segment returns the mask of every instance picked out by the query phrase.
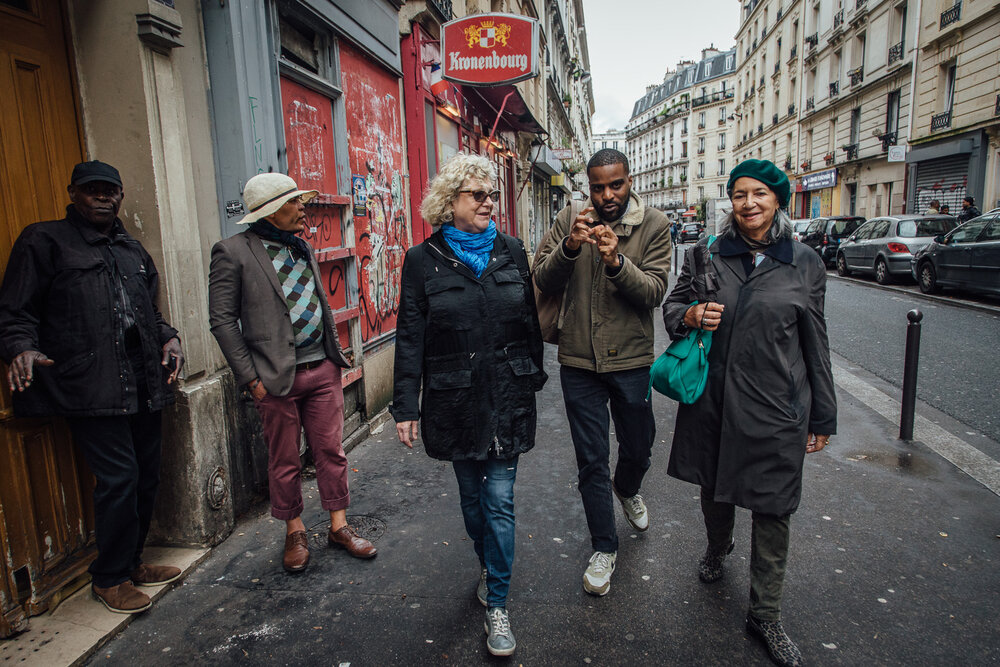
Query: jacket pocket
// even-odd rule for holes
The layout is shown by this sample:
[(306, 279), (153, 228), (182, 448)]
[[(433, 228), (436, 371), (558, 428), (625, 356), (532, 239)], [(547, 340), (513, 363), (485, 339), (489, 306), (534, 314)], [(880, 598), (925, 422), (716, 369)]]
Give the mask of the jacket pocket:
[(477, 406), (470, 390), (472, 386), (472, 369), (446, 371), (438, 370), (428, 373), (424, 392), (422, 415), (433, 426), (433, 430), (451, 430), (469, 428), (474, 422), (474, 412)]

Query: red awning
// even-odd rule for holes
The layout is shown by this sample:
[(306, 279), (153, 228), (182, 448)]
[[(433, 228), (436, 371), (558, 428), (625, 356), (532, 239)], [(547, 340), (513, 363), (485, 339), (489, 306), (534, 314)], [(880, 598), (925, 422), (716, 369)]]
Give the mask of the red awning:
[[(497, 126), (499, 130), (528, 132), (536, 134), (546, 131), (533, 116), (520, 92), (514, 85), (509, 85), (490, 87), (481, 87), (466, 85), (462, 85), (461, 89), (464, 96), (488, 122), (488, 127), (484, 128), (483, 135), (488, 134), (502, 107), (503, 111)], [(504, 107), (504, 99), (509, 93), (513, 93), (508, 99)]]
[(685, 211), (682, 215), (682, 217), (695, 217), (697, 212), (689, 210)]

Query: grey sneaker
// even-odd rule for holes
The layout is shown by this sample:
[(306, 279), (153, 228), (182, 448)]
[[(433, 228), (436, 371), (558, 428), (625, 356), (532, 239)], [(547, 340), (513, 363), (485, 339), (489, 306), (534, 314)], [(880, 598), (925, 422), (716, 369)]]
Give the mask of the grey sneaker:
[(484, 628), (488, 636), (486, 641), (488, 651), (494, 656), (508, 656), (514, 653), (516, 646), (515, 638), (510, 626), (509, 616), (505, 608), (494, 607), (487, 610)]
[(648, 519), (646, 507), (642, 498), (639, 494), (629, 497), (625, 497), (621, 495), (612, 483), (613, 493), (620, 501), (625, 516), (627, 520), (633, 528), (641, 532), (648, 530)]
[(585, 591), (594, 595), (603, 596), (610, 590), (610, 579), (615, 568), (616, 552), (598, 552), (593, 553), (583, 577), (583, 586)]
[(476, 591), (476, 596), (478, 600), (484, 607), (487, 606), (487, 596), (488, 592), (487, 583), (487, 570), (483, 567)]

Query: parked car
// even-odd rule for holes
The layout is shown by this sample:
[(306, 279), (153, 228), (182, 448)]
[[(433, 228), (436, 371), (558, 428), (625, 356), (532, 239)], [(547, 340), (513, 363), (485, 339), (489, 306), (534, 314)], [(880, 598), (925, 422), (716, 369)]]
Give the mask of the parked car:
[(679, 243), (693, 242), (697, 242), (703, 231), (702, 226), (698, 223), (684, 223), (678, 236)]
[(842, 240), (854, 233), (866, 220), (862, 217), (854, 216), (831, 216), (816, 218), (812, 220), (800, 239), (802, 243), (814, 249), (828, 266), (833, 266), (837, 255), (837, 250)]
[(791, 221), (793, 229), (793, 240), (797, 241), (801, 241), (803, 236), (811, 221), (810, 219), (793, 219)]
[(894, 276), (911, 276), (911, 261), (915, 253), (930, 244), (936, 236), (948, 233), (956, 226), (955, 218), (948, 215), (911, 215), (878, 217), (868, 221), (853, 234), (840, 244), (836, 257), (838, 273), (843, 276), (856, 272), (874, 275), (877, 282), (881, 284), (890, 283)]
[(945, 286), (1000, 295), (1000, 209), (973, 219), (959, 226), (946, 235), (937, 237), (928, 245), (914, 254), (911, 264), (912, 273), (923, 293), (935, 293)]

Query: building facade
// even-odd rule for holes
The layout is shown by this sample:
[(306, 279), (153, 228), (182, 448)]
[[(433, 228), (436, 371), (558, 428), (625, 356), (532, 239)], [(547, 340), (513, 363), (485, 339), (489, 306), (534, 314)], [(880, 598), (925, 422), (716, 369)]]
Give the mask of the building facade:
[(617, 150), (623, 153), (627, 153), (627, 144), (625, 130), (611, 129), (605, 132), (594, 134), (592, 142), (592, 154), (603, 149), (612, 149)]
[(663, 83), (649, 86), (645, 95), (636, 102), (625, 131), (635, 188), (646, 204), (666, 211), (673, 217), (682, 214), (689, 206), (707, 198), (716, 196), (720, 171), (728, 170), (728, 148), (732, 143), (728, 120), (734, 94), (732, 76), (735, 69), (735, 51), (723, 52), (710, 48), (703, 50), (700, 62), (683, 61), (665, 75)]
[(922, 212), (933, 198), (949, 205), (953, 213), (961, 210), (962, 197), (973, 196), (981, 211), (1000, 206), (1000, 4), (958, 0), (953, 3), (923, 3), (920, 16), (919, 57), (915, 78), (915, 100), (911, 130), (911, 146), (906, 158), (909, 169), (906, 200), (909, 211)]

